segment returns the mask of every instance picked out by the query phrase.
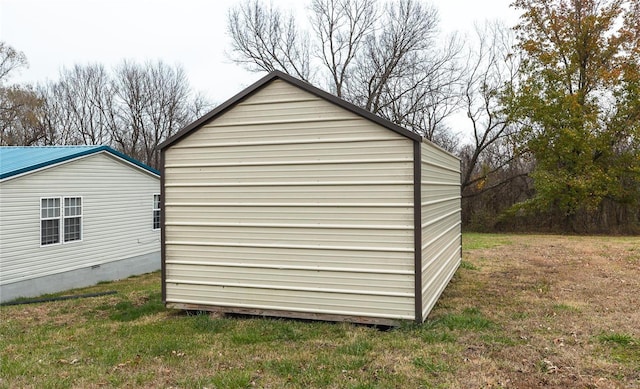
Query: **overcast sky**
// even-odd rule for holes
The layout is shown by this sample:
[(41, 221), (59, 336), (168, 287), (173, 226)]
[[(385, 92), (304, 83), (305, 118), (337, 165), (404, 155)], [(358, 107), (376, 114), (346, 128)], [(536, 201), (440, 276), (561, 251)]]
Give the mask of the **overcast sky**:
[[(35, 83), (57, 79), (61, 67), (71, 67), (75, 64), (100, 63), (110, 67), (119, 63), (125, 58), (141, 62), (160, 59), (171, 65), (182, 65), (194, 89), (200, 91), (213, 103), (220, 103), (260, 78), (263, 74), (249, 73), (231, 63), (225, 54), (229, 47), (229, 40), (225, 30), (227, 9), (239, 0), (0, 0), (0, 39), (26, 54), (30, 65), (11, 81)], [(468, 32), (475, 21), (502, 19), (508, 26), (517, 22), (517, 13), (508, 7), (511, 0), (445, 0), (432, 2), (439, 10), (441, 30)], [(291, 9), (301, 14), (301, 21), (306, 20), (305, 6), (309, 1), (297, 0), (272, 0), (273, 4), (285, 9)]]

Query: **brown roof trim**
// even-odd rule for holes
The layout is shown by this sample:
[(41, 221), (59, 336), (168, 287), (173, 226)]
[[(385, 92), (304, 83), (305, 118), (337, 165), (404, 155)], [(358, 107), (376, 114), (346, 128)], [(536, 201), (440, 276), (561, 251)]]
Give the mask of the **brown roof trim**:
[(419, 135), (378, 116), (357, 106), (320, 89), (280, 71), (273, 71), (268, 74), (197, 120), (188, 125), (166, 140), (157, 147), (163, 149), (168, 147), (193, 131), (199, 128), (223, 113), (236, 104), (259, 90), (272, 81), (276, 79), (280, 79), (289, 83), (305, 91), (315, 95), (384, 127), (399, 134), (420, 143), (424, 139)]

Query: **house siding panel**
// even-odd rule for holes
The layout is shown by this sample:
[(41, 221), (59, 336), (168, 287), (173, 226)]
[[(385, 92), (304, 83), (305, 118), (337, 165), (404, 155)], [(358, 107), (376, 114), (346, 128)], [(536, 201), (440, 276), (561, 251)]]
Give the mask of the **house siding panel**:
[(403, 319), (414, 319), (414, 275), (413, 168), (412, 160), (413, 141), (280, 80), (276, 80), (165, 150), (165, 270), (167, 303), (180, 303)]

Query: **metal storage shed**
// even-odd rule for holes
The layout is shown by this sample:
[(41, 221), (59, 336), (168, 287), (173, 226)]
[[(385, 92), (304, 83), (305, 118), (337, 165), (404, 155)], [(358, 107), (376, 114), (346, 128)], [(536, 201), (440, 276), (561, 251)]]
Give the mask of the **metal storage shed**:
[(395, 325), (402, 320), (424, 321), (461, 261), (460, 184), (460, 160), (415, 134), (297, 79), (276, 70), (162, 143), (162, 289), (165, 306), (175, 308)]

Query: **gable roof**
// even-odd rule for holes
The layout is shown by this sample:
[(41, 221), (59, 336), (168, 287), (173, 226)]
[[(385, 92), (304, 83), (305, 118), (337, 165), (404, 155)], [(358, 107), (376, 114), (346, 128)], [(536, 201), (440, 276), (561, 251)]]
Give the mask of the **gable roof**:
[(98, 146), (8, 146), (0, 147), (0, 180), (16, 176), (78, 158), (102, 152), (106, 152), (117, 158), (121, 159), (142, 169), (156, 176), (161, 175), (158, 171), (130, 157), (107, 146), (96, 145)]
[(338, 97), (280, 71), (273, 71), (245, 89), (200, 118), (182, 129), (159, 145), (158, 148), (163, 149), (171, 145), (190, 133), (211, 121), (228, 110), (241, 101), (248, 97), (276, 79), (280, 79), (301, 89), (371, 121), (399, 134), (417, 142), (423, 141), (423, 138), (419, 135), (378, 116)]

